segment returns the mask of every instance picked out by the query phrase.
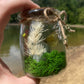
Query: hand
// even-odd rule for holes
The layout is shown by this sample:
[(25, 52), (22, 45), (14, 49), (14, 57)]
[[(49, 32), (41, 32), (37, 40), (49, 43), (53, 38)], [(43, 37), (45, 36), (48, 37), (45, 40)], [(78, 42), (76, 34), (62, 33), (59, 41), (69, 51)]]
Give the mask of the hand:
[(3, 40), (3, 34), (5, 27), (7, 24), (10, 18), (11, 14), (18, 13), (16, 12), (23, 11), (25, 9), (39, 8), (39, 6), (30, 0), (0, 0), (0, 47)]
[[(23, 11), (25, 9), (39, 8), (39, 6), (30, 0), (0, 0), (0, 47), (3, 40), (3, 35), (5, 27), (7, 24), (10, 18), (11, 14), (18, 13), (16, 12)], [(0, 59), (0, 84), (37, 84), (35, 83), (39, 82), (39, 80), (31, 78), (26, 76), (19, 78), (15, 77), (11, 72), (4, 62)]]
[(19, 78), (18, 78), (13, 75), (12, 74), (11, 72), (4, 62), (0, 59), (0, 84), (39, 84), (40, 80), (38, 79), (34, 79), (26, 76)]

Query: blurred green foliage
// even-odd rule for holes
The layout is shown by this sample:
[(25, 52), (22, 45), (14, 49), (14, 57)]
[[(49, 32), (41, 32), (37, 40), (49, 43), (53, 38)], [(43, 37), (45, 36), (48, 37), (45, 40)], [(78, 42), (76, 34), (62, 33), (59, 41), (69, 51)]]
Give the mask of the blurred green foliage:
[(11, 15), (11, 17), (9, 23), (18, 23), (19, 22), (17, 18), (18, 18), (18, 13)]
[[(68, 24), (84, 24), (84, 0), (32, 0), (41, 6), (42, 7), (51, 7), (61, 10), (59, 11), (64, 10), (66, 11), (68, 16), (67, 21)], [(11, 18), (10, 22), (16, 22), (16, 18), (13, 17), (17, 15), (13, 15)]]
[(59, 52), (55, 50), (51, 51), (53, 52), (48, 53), (44, 53), (39, 62), (38, 62), (30, 56), (28, 58), (26, 55), (25, 60), (25, 71), (30, 74), (36, 77), (43, 77), (52, 75), (56, 74), (62, 69), (66, 66), (66, 57), (65, 52)]

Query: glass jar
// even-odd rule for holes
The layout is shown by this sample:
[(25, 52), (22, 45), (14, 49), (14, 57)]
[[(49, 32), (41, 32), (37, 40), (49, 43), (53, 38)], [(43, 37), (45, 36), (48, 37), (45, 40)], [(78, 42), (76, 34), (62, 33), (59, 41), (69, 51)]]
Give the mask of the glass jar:
[(20, 38), (20, 47), (23, 59), (24, 67), (25, 72), (32, 77), (40, 78), (41, 77), (51, 76), (57, 74), (58, 74), (58, 72), (64, 68), (65, 68), (66, 64), (66, 52), (65, 48), (66, 44), (66, 37), (65, 33), (64, 28), (66, 28), (65, 23), (66, 15), (65, 11), (60, 11), (56, 9), (52, 8), (40, 8), (38, 9), (26, 10), (21, 13), (21, 23)]

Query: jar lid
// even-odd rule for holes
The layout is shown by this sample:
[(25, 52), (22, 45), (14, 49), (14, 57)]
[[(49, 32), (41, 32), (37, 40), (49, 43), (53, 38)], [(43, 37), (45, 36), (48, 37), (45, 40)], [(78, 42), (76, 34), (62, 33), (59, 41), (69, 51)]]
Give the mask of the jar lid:
[(45, 20), (53, 22), (56, 22), (59, 18), (60, 20), (60, 11), (56, 9), (48, 7), (45, 7), (41, 8), (34, 9), (28, 10), (23, 10), (25, 11), (21, 12), (20, 17), (21, 15), (21, 21), (22, 23), (26, 23), (26, 21), (34, 20), (38, 19)]
[(21, 14), (21, 17), (24, 18), (34, 17), (43, 16), (44, 14), (45, 9), (48, 15), (53, 15), (55, 11), (55, 9), (53, 8), (46, 7), (48, 8), (43, 7), (45, 8), (40, 8), (28, 10), (24, 10)]

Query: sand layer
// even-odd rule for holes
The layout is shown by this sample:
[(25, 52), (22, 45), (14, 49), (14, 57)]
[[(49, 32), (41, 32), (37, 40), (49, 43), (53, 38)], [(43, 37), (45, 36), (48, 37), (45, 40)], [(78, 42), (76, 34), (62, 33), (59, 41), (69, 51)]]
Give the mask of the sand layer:
[(67, 65), (65, 69), (60, 72), (60, 73), (49, 78), (50, 77), (44, 78), (42, 79), (40, 83), (41, 84), (84, 84), (84, 45), (76, 47), (70, 47), (66, 50), (67, 56), (66, 55), (67, 59)]

